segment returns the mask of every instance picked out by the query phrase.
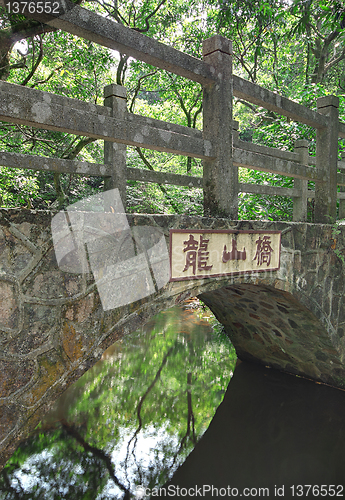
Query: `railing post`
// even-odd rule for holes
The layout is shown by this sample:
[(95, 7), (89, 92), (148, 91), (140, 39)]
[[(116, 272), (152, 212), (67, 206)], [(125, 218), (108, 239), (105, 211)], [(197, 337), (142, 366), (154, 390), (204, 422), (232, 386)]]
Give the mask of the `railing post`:
[[(307, 206), (308, 184), (307, 180), (298, 179), (294, 179), (294, 188), (300, 190), (300, 197), (293, 197), (293, 221), (300, 222), (307, 220)], [(309, 144), (307, 140), (296, 140), (294, 146), (294, 151), (299, 154), (299, 160), (302, 165), (308, 166), (309, 152), (308, 148)]]
[[(126, 207), (126, 145), (108, 141), (104, 141), (104, 163), (112, 165), (112, 176), (104, 178), (104, 191), (118, 187), (123, 206)], [(111, 108), (111, 116), (121, 119), (125, 119), (127, 112), (126, 99), (127, 95), (126, 88), (115, 84), (111, 84), (104, 87), (104, 105)]]
[(239, 122), (235, 120), (232, 121), (232, 126), (233, 130), (232, 131), (233, 147), (238, 147), (239, 141)]
[(331, 95), (323, 97), (317, 99), (317, 108), (318, 112), (328, 116), (328, 127), (323, 129), (317, 129), (316, 134), (316, 166), (318, 174), (325, 182), (316, 182), (315, 187), (315, 222), (320, 223), (333, 223), (336, 219), (337, 187), (337, 167), (338, 145), (339, 114), (338, 110), (339, 104), (339, 98)]
[(203, 41), (203, 60), (210, 65), (212, 71), (218, 77), (214, 84), (205, 86), (203, 92), (203, 129), (204, 139), (210, 140), (215, 152), (215, 160), (204, 160), (203, 180), (204, 184), (204, 212), (206, 216), (223, 217), (237, 219), (238, 215), (238, 168), (233, 166), (232, 141), (232, 99), (233, 93), (232, 70), (232, 42), (221, 36), (217, 35)]
[[(345, 219), (345, 199), (340, 199), (339, 202), (339, 219)], [(341, 154), (341, 160), (344, 161), (345, 161), (345, 154), (343, 151)], [(344, 186), (340, 186), (340, 192), (345, 192), (345, 188)], [(341, 170), (342, 173), (345, 173), (343, 172), (345, 171)]]

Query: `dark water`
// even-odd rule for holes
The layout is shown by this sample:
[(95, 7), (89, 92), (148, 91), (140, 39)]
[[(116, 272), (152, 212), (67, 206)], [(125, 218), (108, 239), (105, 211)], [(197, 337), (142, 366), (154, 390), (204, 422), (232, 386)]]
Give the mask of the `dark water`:
[(239, 362), (231, 379), (236, 360), (232, 346), (221, 336), (219, 327), (210, 314), (188, 308), (174, 308), (159, 315), (141, 331), (130, 336), (107, 351), (103, 360), (66, 392), (32, 438), (18, 450), (0, 478), (0, 499), (91, 499), (152, 498), (198, 498), (240, 497), (245, 498), (345, 498), (345, 392), (260, 366)]
[(250, 363), (240, 363), (237, 367), (223, 401), (208, 429), (170, 483), (171, 491), (176, 491), (177, 486), (193, 493), (192, 487), (206, 485), (205, 498), (210, 498), (230, 492), (232, 496), (255, 498), (262, 497), (273, 499), (312, 498), (345, 498), (345, 392)]
[(65, 392), (31, 438), (20, 447), (7, 465), (0, 478), (0, 499), (110, 499), (135, 498), (136, 486), (141, 485), (150, 488), (164, 484), (184, 461), (207, 428), (224, 395), (235, 366), (236, 356), (231, 344), (220, 332), (219, 324), (209, 313), (195, 308), (195, 301), (184, 308), (174, 308), (160, 314), (140, 331), (136, 332), (110, 348), (99, 363)]

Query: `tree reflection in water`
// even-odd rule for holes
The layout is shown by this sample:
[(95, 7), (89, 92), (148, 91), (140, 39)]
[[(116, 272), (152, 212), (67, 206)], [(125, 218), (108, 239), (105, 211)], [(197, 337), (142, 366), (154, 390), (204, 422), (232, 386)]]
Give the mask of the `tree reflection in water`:
[(31, 438), (21, 445), (7, 464), (0, 478), (0, 499), (124, 499), (134, 497), (136, 486), (141, 485), (151, 488), (164, 484), (188, 455), (207, 428), (222, 399), (233, 372), (236, 356), (232, 345), (222, 333), (220, 326), (208, 311), (203, 313), (201, 308), (191, 311), (195, 301), (183, 308), (176, 307), (159, 314), (141, 330), (130, 335), (110, 348), (99, 362), (62, 395), (50, 413), (40, 424)]

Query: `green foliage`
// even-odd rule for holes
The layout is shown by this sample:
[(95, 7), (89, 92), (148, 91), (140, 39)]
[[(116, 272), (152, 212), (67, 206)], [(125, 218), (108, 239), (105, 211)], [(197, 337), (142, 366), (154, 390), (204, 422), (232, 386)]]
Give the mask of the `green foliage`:
[(37, 173), (20, 169), (8, 169), (4, 167), (0, 167), (0, 198), (1, 202), (0, 205), (8, 207), (25, 206), (31, 207), (33, 204), (33, 198), (39, 196), (39, 185)]
[(335, 254), (340, 260), (345, 267), (345, 264), (344, 249), (340, 250), (337, 244), (338, 237), (341, 233), (342, 232), (340, 228), (340, 226), (344, 224), (344, 223), (343, 219), (342, 221), (337, 221), (332, 227), (332, 235), (333, 243), (331, 247)]

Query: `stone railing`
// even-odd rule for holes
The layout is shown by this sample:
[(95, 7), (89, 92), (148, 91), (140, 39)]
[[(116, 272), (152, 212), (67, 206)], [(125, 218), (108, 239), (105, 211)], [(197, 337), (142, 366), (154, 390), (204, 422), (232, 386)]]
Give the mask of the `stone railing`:
[[(4, 166), (104, 176), (106, 189), (117, 187), (125, 201), (127, 179), (203, 188), (205, 215), (238, 219), (238, 194), (242, 192), (286, 196), (294, 200), (293, 221), (305, 221), (307, 216), (307, 198), (315, 198), (315, 222), (329, 223), (336, 219), (336, 198), (340, 198), (340, 217), (345, 216), (345, 193), (337, 192), (337, 185), (345, 186), (345, 175), (337, 171), (345, 167), (345, 162), (338, 162), (338, 137), (345, 138), (345, 125), (338, 120), (338, 98), (331, 95), (317, 99), (317, 112), (232, 74), (232, 45), (230, 41), (218, 35), (203, 41), (203, 60), (199, 60), (85, 9), (66, 0), (64, 10), (59, 16), (32, 14), (34, 18), (54, 27), (95, 42), (197, 82), (203, 86), (203, 131), (198, 130), (129, 113), (126, 106), (126, 88), (111, 84), (104, 89), (105, 107), (0, 81), (0, 120), (105, 140), (104, 164), (98, 164), (6, 152), (0, 153), (0, 164)], [(232, 120), (232, 103), (234, 96), (316, 128), (316, 157), (309, 157), (307, 140), (296, 141), (294, 153), (241, 141), (238, 137), (238, 124)], [(199, 158), (204, 161), (203, 178), (126, 167), (126, 145), (134, 146)], [(294, 178), (294, 188), (238, 183), (238, 167), (250, 168)], [(308, 190), (308, 181), (315, 181), (315, 191)]]

